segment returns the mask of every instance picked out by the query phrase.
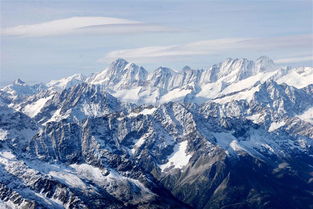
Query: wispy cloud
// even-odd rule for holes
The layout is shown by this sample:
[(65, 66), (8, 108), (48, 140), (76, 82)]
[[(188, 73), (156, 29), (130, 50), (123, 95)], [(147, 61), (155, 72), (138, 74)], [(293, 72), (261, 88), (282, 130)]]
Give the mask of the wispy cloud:
[(275, 60), (276, 63), (296, 63), (300, 62), (311, 61), (313, 64), (313, 55), (309, 56), (303, 56), (291, 57), (283, 58)]
[(145, 32), (159, 32), (172, 31), (173, 29), (161, 26), (155, 25), (146, 24), (138, 21), (134, 21), (125, 19), (106, 17), (70, 17), (72, 18), (60, 19), (41, 23), (37, 24), (23, 25), (17, 25), (19, 26), (5, 28), (1, 30), (1, 35), (16, 36), (36, 37), (47, 36), (52, 36), (68, 34), (95, 33), (121, 33), (138, 32), (136, 33)]
[(274, 50), (282, 50), (286, 49), (290, 50), (295, 49), (312, 49), (313, 35), (309, 34), (310, 35), (285, 36), (281, 37), (263, 38), (232, 38), (208, 40), (201, 41), (178, 45), (158, 46), (144, 47), (140, 48), (126, 49), (112, 51), (108, 53), (97, 61), (102, 62), (110, 62), (115, 59), (120, 57), (128, 59), (135, 61), (146, 62), (155, 61), (159, 59), (171, 57), (187, 56), (198, 55), (210, 55), (223, 54), (234, 51), (243, 50), (247, 52), (256, 50), (263, 53), (270, 52)]

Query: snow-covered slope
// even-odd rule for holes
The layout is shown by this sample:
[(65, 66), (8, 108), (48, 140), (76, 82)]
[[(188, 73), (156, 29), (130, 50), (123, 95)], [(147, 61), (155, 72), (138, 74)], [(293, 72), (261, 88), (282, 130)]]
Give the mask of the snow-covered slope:
[(49, 89), (57, 91), (61, 91), (67, 88), (69, 88), (76, 84), (77, 84), (81, 83), (85, 81), (86, 77), (81, 74), (74, 74), (74, 75), (64, 78), (63, 78), (59, 80), (53, 80), (47, 83), (46, 85)]
[(296, 68), (277, 66), (270, 58), (263, 56), (254, 61), (244, 59), (233, 59), (229, 58), (223, 62), (212, 66), (206, 69), (196, 70), (186, 67), (180, 71), (175, 71), (165, 67), (160, 67), (154, 71), (149, 73), (142, 67), (132, 63), (128, 63), (125, 59), (119, 59), (115, 61), (108, 67), (101, 72), (93, 74), (84, 81), (90, 84), (101, 85), (114, 96), (126, 102), (133, 102), (137, 104), (159, 104), (171, 101), (203, 102), (240, 92), (244, 92), (237, 97), (229, 97), (228, 99), (236, 100), (245, 99), (250, 99), (249, 95), (255, 91), (257, 85), (269, 80), (273, 80), (280, 84), (284, 83), (298, 88), (302, 88), (312, 83), (313, 67)]
[(2, 102), (9, 104), (11, 104), (15, 102), (19, 102), (23, 101), (26, 97), (33, 95), (40, 92), (41, 91), (46, 89), (47, 88), (46, 85), (42, 84), (29, 85), (19, 79), (18, 79), (11, 84), (0, 89), (0, 102), (2, 99)]
[(207, 69), (194, 70), (187, 66), (178, 72), (162, 66), (149, 74), (144, 68), (119, 58), (103, 71), (89, 76), (75, 75), (43, 85), (28, 85), (19, 80), (0, 90), (0, 207), (19, 208), (108, 208), (116, 209), (127, 208), (187, 208), (204, 209), (227, 208), (272, 208), (301, 209), (312, 208), (313, 128), (312, 118), (313, 100), (312, 67), (303, 67), (295, 68), (278, 66), (266, 57), (261, 57), (255, 61), (244, 59), (228, 59)]
[(233, 59), (229, 58), (222, 62), (206, 69), (196, 70), (186, 67), (180, 71), (175, 71), (165, 67), (160, 67), (154, 71), (149, 73), (142, 67), (133, 63), (129, 63), (123, 59), (118, 59), (102, 71), (94, 74), (88, 77), (78, 74), (65, 78), (48, 82), (44, 87), (34, 86), (28, 86), (22, 82), (17, 82), (1, 89), (0, 97), (2, 101), (6, 101), (10, 98), (16, 98), (20, 96), (27, 96), (32, 95), (45, 88), (52, 92), (56, 91), (59, 92), (72, 86), (83, 82), (94, 85), (98, 85), (112, 95), (124, 102), (132, 102), (138, 104), (160, 104), (172, 101), (180, 101), (201, 103), (212, 100), (216, 100), (216, 102), (226, 102), (232, 100), (251, 99), (251, 95), (259, 88), (259, 84), (269, 80), (275, 81), (279, 84), (285, 83), (290, 86), (298, 88), (303, 88), (313, 83), (313, 67), (300, 67), (296, 68), (277, 66), (270, 58), (263, 56), (254, 61), (248, 60), (244, 58), (240, 59)]

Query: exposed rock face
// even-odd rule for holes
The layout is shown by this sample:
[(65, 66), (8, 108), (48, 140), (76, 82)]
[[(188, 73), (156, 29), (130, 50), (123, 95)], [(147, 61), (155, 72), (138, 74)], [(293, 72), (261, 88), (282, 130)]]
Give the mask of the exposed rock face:
[[(7, 208), (180, 208), (212, 209), (219, 208), (313, 208), (312, 184), (313, 150), (313, 79), (309, 83), (312, 68), (278, 68), (268, 57), (262, 57), (254, 62), (244, 59), (229, 59), (206, 70), (193, 70), (186, 66), (180, 73), (163, 67), (149, 74), (143, 68), (120, 59), (103, 71), (90, 77), (76, 76), (47, 83), (46, 87), (27, 94), (12, 92), (12, 86), (3, 88), (0, 93), (0, 186), (0, 207)], [(290, 81), (288, 75), (298, 76), (304, 79), (297, 83)], [(33, 88), (20, 81), (16, 81), (13, 85)], [(135, 97), (136, 104), (129, 103), (129, 94)]]

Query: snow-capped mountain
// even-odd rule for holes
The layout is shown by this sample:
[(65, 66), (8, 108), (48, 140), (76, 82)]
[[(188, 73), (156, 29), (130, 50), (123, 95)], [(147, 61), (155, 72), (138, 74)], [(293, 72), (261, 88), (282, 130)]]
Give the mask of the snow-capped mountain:
[(275, 81), (279, 84), (283, 83), (298, 88), (302, 88), (312, 84), (313, 76), (313, 67), (303, 67), (293, 68), (286, 66), (277, 66), (270, 58), (263, 56), (254, 61), (248, 60), (244, 58), (240, 59), (233, 59), (229, 58), (223, 62), (212, 66), (206, 69), (194, 70), (187, 66), (179, 72), (165, 67), (159, 67), (155, 71), (148, 73), (144, 68), (133, 63), (129, 63), (123, 59), (118, 59), (102, 71), (94, 74), (88, 77), (78, 74), (69, 77), (51, 81), (44, 85), (43, 84), (30, 86), (19, 80), (13, 84), (2, 88), (0, 93), (2, 99), (33, 95), (45, 89), (52, 93), (56, 92), (60, 92), (77, 84), (84, 83), (100, 86), (115, 97), (125, 102), (130, 102), (138, 104), (151, 104), (155, 105), (165, 103), (171, 101), (184, 101), (200, 103), (214, 100), (221, 102), (223, 97), (227, 97), (226, 101), (232, 100), (249, 99), (252, 94), (258, 89), (259, 84), (269, 80)]
[(20, 80), (0, 90), (0, 207), (9, 208), (189, 208), (204, 209), (227, 208), (313, 208), (312, 182), (313, 164), (313, 67), (300, 67), (296, 68), (279, 66), (267, 57), (261, 57), (255, 61), (244, 59), (228, 59), (223, 62), (204, 69), (192, 69), (187, 66), (178, 71), (164, 67), (160, 67), (150, 73), (142, 67), (119, 58), (102, 71), (89, 76), (76, 75), (39, 85), (28, 85)]
[(45, 84), (41, 84), (29, 85), (20, 79), (17, 79), (11, 84), (0, 89), (0, 103), (12, 104), (15, 102), (19, 103), (19, 102), (23, 101), (26, 97), (36, 94), (45, 89), (46, 89), (46, 85)]
[(63, 78), (59, 80), (53, 80), (47, 83), (46, 85), (50, 90), (61, 91), (64, 89), (72, 87), (73, 85), (81, 83), (85, 81), (86, 79), (86, 77), (81, 74), (74, 74), (74, 75), (64, 78)]
[(258, 84), (268, 80), (273, 80), (280, 84), (284, 83), (298, 88), (302, 88), (312, 83), (313, 77), (313, 71), (312, 67), (306, 67), (294, 68), (277, 66), (267, 57), (260, 57), (255, 62), (245, 59), (228, 59), (221, 63), (210, 67), (208, 69), (194, 70), (188, 67), (178, 72), (165, 67), (160, 67), (154, 71), (149, 73), (143, 68), (133, 63), (129, 63), (123, 59), (119, 59), (115, 61), (107, 68), (100, 72), (87, 77), (80, 75), (75, 75), (56, 81), (49, 82), (47, 85), (48, 88), (60, 91), (73, 85), (78, 83), (85, 82), (89, 84), (101, 86), (114, 96), (124, 101), (131, 102), (138, 104), (160, 104), (171, 101), (181, 101), (185, 99), (191, 102), (195, 102), (200, 103), (216, 99), (223, 96), (233, 94), (240, 91), (245, 91), (240, 96), (245, 95), (249, 96), (255, 91)]

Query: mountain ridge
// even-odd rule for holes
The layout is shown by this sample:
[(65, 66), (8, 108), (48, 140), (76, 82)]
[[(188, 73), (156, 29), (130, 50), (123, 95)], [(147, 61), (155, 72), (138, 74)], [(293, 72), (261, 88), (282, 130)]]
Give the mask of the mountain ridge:
[[(112, 95), (124, 101), (140, 104), (158, 104), (170, 101), (183, 101), (185, 98), (189, 100), (193, 98), (190, 102), (204, 102), (237, 91), (242, 90), (241, 86), (248, 88), (253, 87), (258, 81), (263, 82), (269, 79), (275, 80), (279, 83), (286, 83), (295, 87), (300, 88), (307, 86), (313, 78), (313, 67), (307, 67), (299, 68), (283, 67), (277, 66), (270, 58), (263, 56), (254, 61), (248, 60), (244, 58), (240, 59), (233, 59), (229, 58), (223, 62), (212, 66), (206, 69), (194, 70), (190, 68), (177, 72), (165, 67), (160, 67), (153, 71), (148, 73), (144, 68), (133, 63), (129, 63), (125, 60), (120, 58), (115, 61), (108, 67), (99, 73), (95, 73), (88, 77), (78, 74), (58, 80), (51, 81), (44, 85), (40, 85), (41, 89), (36, 86), (20, 85), (29, 91), (28, 95), (21, 90), (14, 90), (14, 85), (3, 87), (1, 91), (8, 94), (5, 98), (8, 100), (15, 100), (18, 94), (29, 96), (45, 89), (53, 92), (55, 91), (60, 92), (64, 89), (83, 82), (94, 85), (99, 85), (106, 89)], [(36, 89), (30, 92), (30, 88)]]
[[(194, 70), (188, 67), (178, 73), (164, 66), (149, 74), (143, 68), (120, 59), (114, 62), (105, 70), (87, 77), (78, 74), (43, 85), (31, 86), (20, 81), (0, 89), (0, 207), (11, 208), (139, 208), (187, 208), (204, 209), (227, 208), (275, 208), (300, 209), (313, 208), (312, 196), (313, 138), (313, 83), (313, 67), (289, 68), (276, 67), (268, 57), (262, 57), (255, 62), (244, 59), (229, 59), (206, 70)], [(138, 96), (132, 100), (128, 98)]]

